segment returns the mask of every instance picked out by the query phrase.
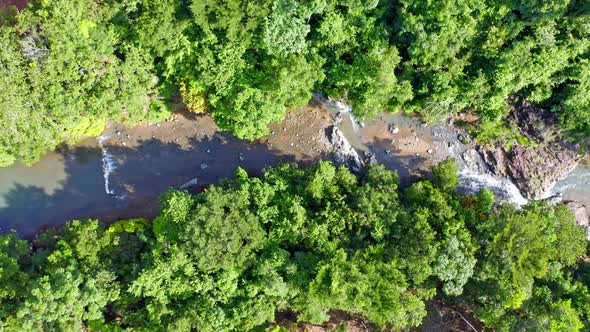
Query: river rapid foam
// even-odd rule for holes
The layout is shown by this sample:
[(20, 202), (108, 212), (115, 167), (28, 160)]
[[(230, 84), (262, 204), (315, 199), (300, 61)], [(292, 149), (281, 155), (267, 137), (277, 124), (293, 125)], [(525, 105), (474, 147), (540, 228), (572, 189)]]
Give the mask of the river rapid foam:
[(116, 169), (116, 165), (114, 157), (109, 153), (105, 145), (105, 141), (109, 139), (110, 137), (103, 134), (103, 135), (97, 137), (97, 140), (102, 152), (102, 167), (104, 180), (105, 192), (109, 195), (115, 195), (114, 190), (110, 187), (110, 183), (109, 181), (111, 173)]

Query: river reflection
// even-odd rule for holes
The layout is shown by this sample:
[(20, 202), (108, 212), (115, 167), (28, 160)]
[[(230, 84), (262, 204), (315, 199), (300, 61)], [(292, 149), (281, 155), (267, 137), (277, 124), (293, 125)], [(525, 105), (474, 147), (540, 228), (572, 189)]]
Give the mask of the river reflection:
[(53, 152), (43, 157), (40, 162), (30, 167), (20, 164), (2, 170), (0, 180), (0, 194), (2, 205), (0, 209), (0, 225), (4, 231), (13, 229), (24, 235), (30, 235), (37, 231), (40, 225), (49, 224), (63, 224), (64, 218), (71, 219), (93, 216), (96, 212), (111, 204), (111, 199), (105, 195), (102, 174), (100, 149), (89, 141), (72, 149), (59, 152)]
[(298, 159), (293, 155), (260, 142), (251, 142), (240, 140), (229, 134), (217, 131), (204, 135), (183, 138), (183, 143), (164, 141), (156, 138), (129, 140), (129, 144), (117, 144), (117, 140), (108, 141), (105, 147), (115, 167), (110, 176), (110, 195), (105, 190), (103, 167), (103, 151), (95, 140), (86, 142), (82, 145), (45, 155), (41, 162), (29, 168), (23, 165), (17, 165), (1, 170), (0, 191), (2, 202), (0, 209), (0, 223), (3, 233), (12, 229), (23, 235), (29, 236), (37, 232), (40, 226), (60, 225), (69, 220), (83, 218), (97, 218), (107, 222), (119, 219), (142, 216), (153, 217), (158, 213), (157, 196), (171, 187), (177, 188), (193, 178), (198, 178), (198, 185), (190, 189), (197, 191), (224, 178), (232, 176), (237, 167), (241, 167), (253, 175), (260, 175), (265, 167), (274, 166), (281, 162), (303, 161), (304, 163), (329, 157), (320, 153), (314, 156), (297, 155)]
[[(0, 233), (14, 230), (24, 236), (32, 236), (42, 227), (63, 224), (72, 219), (95, 218), (105, 222), (141, 216), (152, 217), (158, 214), (158, 195), (171, 187), (177, 188), (196, 178), (197, 185), (190, 188), (194, 193), (233, 174), (237, 167), (242, 167), (253, 175), (259, 175), (265, 167), (293, 161), (306, 164), (330, 158), (330, 147), (324, 132), (331, 123), (330, 112), (334, 115), (340, 111), (316, 98), (312, 107), (290, 112), (284, 122), (271, 125), (271, 135), (259, 141), (251, 142), (240, 140), (229, 134), (219, 131), (210, 116), (183, 114), (159, 125), (145, 124), (129, 130), (116, 123), (106, 129), (100, 145), (96, 139), (89, 139), (74, 147), (60, 149), (44, 156), (40, 162), (30, 167), (20, 164), (0, 169)], [(347, 138), (356, 149), (362, 152), (371, 152), (376, 161), (398, 171), (403, 185), (425, 173), (429, 166), (449, 154), (449, 142), (456, 140), (456, 132), (440, 126), (425, 126), (417, 119), (401, 115), (383, 114), (377, 118), (362, 124), (347, 115), (339, 125)], [(578, 199), (590, 206), (590, 169), (588, 160), (558, 184), (553, 191), (561, 191), (565, 197)], [(106, 191), (103, 162), (106, 153), (111, 164)], [(399, 133), (392, 133), (392, 125), (399, 126)]]

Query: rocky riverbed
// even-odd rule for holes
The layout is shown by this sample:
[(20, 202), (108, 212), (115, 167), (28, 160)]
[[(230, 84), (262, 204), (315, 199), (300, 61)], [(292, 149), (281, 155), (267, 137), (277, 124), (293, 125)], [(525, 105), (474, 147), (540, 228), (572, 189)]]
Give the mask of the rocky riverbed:
[(158, 195), (170, 187), (181, 188), (197, 192), (209, 185), (232, 175), (237, 167), (242, 167), (253, 175), (259, 175), (265, 167), (284, 162), (312, 163), (322, 159), (334, 160), (358, 170), (368, 163), (379, 163), (399, 173), (402, 187), (426, 175), (432, 165), (448, 157), (454, 157), (459, 164), (461, 189), (465, 192), (474, 192), (483, 187), (490, 188), (502, 199), (521, 205), (527, 202), (513, 182), (507, 177), (490, 171), (488, 163), (463, 129), (447, 125), (433, 125), (422, 122), (419, 118), (398, 114), (382, 114), (371, 120), (363, 121), (354, 118), (348, 105), (316, 94), (307, 107), (288, 112), (283, 122), (271, 125), (269, 135), (254, 142), (240, 140), (225, 132), (220, 131), (210, 116), (195, 114), (179, 107), (174, 116), (159, 124), (147, 123), (131, 128), (115, 123), (110, 124), (98, 139), (90, 138), (78, 146), (65, 147), (44, 157), (39, 163), (29, 167), (19, 164), (0, 170), (0, 226), (5, 232), (12, 229), (25, 235), (33, 235), (43, 225), (60, 225), (71, 219), (89, 217), (107, 221), (140, 216), (154, 217), (158, 212)]

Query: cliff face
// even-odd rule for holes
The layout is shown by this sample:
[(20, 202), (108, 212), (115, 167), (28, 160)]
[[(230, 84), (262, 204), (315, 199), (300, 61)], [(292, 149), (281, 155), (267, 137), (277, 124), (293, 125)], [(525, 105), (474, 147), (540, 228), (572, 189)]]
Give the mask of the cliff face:
[(513, 106), (509, 120), (519, 128), (522, 135), (536, 144), (532, 145), (515, 144), (509, 151), (502, 147), (480, 147), (479, 151), (491, 172), (497, 175), (509, 177), (521, 191), (524, 196), (530, 199), (536, 198), (553, 187), (558, 180), (564, 177), (572, 171), (583, 157), (578, 153), (580, 146), (567, 140), (562, 134), (559, 128), (558, 120), (554, 114), (549, 111), (535, 107), (526, 101)]

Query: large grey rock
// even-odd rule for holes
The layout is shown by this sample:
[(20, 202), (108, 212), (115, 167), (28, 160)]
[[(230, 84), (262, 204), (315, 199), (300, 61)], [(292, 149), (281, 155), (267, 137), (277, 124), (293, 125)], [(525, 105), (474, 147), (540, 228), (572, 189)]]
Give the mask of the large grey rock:
[(462, 160), (463, 160), (468, 168), (478, 173), (483, 174), (488, 172), (488, 168), (486, 164), (482, 159), (479, 153), (475, 149), (471, 148), (463, 152), (461, 155)]
[(480, 147), (479, 151), (481, 154), (483, 159), (488, 166), (489, 169), (494, 175), (506, 177), (508, 176), (508, 167), (507, 169), (508, 162), (506, 153), (503, 148), (493, 148), (495, 147), (482, 148)]
[(332, 146), (334, 160), (337, 164), (349, 166), (353, 171), (359, 171), (363, 166), (362, 160), (357, 152), (351, 145), (346, 138), (340, 129), (333, 125), (330, 130), (329, 140)]

